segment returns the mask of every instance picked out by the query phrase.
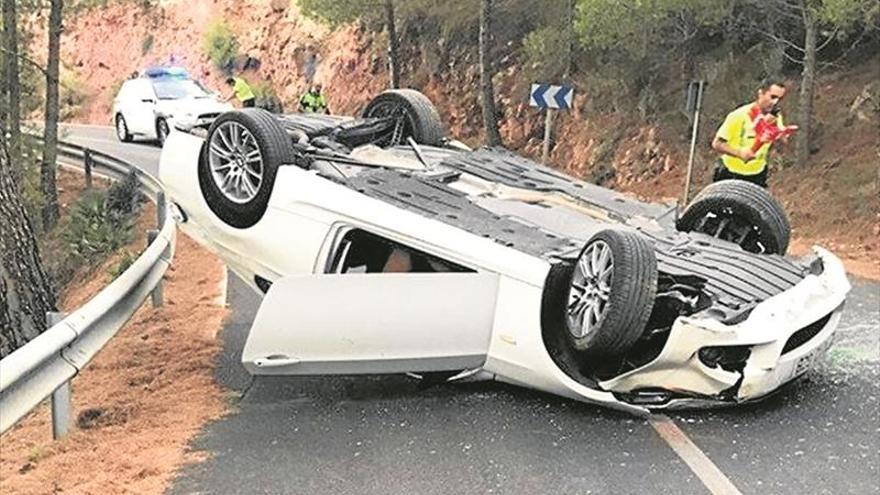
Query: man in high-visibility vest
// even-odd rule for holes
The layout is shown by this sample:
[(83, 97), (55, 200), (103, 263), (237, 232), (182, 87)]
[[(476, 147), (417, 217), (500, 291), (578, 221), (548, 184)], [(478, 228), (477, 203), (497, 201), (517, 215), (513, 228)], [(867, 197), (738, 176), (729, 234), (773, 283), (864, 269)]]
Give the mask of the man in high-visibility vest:
[[(767, 188), (767, 157), (774, 141), (780, 139), (785, 142), (789, 133), (795, 130), (795, 126), (784, 127), (780, 110), (780, 104), (786, 93), (784, 82), (776, 79), (765, 79), (757, 91), (757, 99), (753, 102), (742, 106), (729, 113), (713, 139), (712, 148), (721, 154), (720, 161), (715, 169), (714, 180), (736, 179), (745, 180)], [(767, 125), (774, 127), (768, 133)]]
[(319, 113), (329, 114), (330, 112), (325, 98), (322, 92), (322, 84), (316, 84), (300, 97), (300, 110), (304, 112)]
[(227, 84), (232, 87), (232, 91), (228, 96), (225, 101), (228, 101), (234, 98), (238, 99), (241, 103), (242, 107), (255, 107), (255, 95), (253, 91), (246, 81), (239, 77), (229, 77), (226, 81)]

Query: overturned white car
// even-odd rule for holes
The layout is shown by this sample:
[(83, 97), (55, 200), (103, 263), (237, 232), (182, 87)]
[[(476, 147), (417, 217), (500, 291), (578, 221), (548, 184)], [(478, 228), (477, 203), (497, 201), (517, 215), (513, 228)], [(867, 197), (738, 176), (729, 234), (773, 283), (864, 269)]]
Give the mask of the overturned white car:
[(573, 178), (501, 149), (472, 150), (445, 136), (437, 113), (428, 99), (414, 90), (391, 90), (378, 95), (358, 118), (298, 114), (281, 116), (254, 109), (224, 113), (207, 128), (173, 131), (163, 151), (159, 173), (183, 230), (219, 254), (235, 272), (265, 296), (243, 351), (243, 364), (254, 374), (293, 375), (411, 372), (436, 378), (489, 377), (577, 399), (635, 411), (730, 404), (761, 398), (807, 371), (831, 344), (849, 286), (841, 261), (820, 247), (804, 260), (785, 257), (790, 229), (780, 206), (760, 187), (734, 180), (709, 185), (679, 217), (673, 207), (645, 203)]

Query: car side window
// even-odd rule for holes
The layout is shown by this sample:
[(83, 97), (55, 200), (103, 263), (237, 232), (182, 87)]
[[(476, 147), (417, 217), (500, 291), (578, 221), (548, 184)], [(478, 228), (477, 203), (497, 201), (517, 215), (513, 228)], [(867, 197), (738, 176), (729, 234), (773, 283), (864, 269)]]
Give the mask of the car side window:
[(420, 273), (443, 272), (470, 272), (474, 271), (455, 263), (427, 253), (417, 249), (359, 229), (352, 229), (345, 233), (337, 245), (331, 257), (332, 262), (328, 268), (328, 273), (399, 273), (403, 272)]

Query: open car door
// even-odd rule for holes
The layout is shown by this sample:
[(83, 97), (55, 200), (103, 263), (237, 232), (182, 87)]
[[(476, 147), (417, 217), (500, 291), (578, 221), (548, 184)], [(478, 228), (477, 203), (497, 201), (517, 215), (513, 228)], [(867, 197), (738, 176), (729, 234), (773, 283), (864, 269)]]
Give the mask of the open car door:
[(251, 374), (271, 375), (357, 374), (440, 371), (479, 368), (485, 363), (494, 320), (499, 278), (498, 274), (467, 272), (463, 273), (424, 273), (320, 274), (284, 277), (271, 286), (259, 309), (243, 351), (242, 362)]

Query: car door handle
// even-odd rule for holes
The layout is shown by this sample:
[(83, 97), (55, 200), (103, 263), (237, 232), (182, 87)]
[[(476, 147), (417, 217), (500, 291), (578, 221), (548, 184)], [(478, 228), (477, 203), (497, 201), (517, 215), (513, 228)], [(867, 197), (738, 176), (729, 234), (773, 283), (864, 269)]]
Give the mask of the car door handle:
[(302, 361), (299, 358), (286, 356), (287, 355), (279, 355), (275, 354), (268, 356), (254, 359), (253, 363), (258, 367), (265, 368), (280, 367), (298, 364)]

